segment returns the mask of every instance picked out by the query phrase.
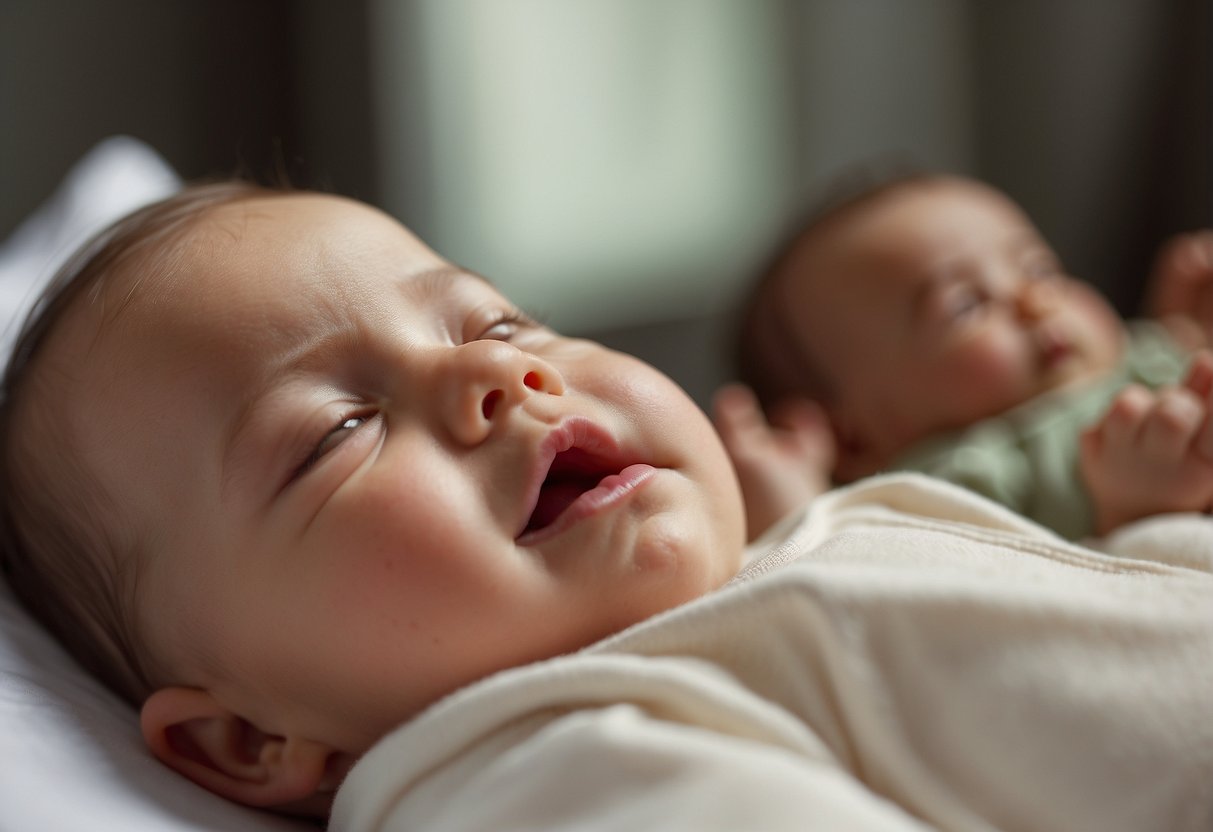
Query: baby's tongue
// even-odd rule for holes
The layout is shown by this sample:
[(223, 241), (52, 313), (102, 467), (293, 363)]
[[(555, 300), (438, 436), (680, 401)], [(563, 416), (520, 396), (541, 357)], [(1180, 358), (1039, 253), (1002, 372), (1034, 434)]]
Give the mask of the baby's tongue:
[(528, 524), (528, 530), (543, 528), (549, 525), (583, 493), (596, 485), (598, 481), (585, 478), (576, 479), (563, 479), (545, 482), (541, 489), (537, 504)]

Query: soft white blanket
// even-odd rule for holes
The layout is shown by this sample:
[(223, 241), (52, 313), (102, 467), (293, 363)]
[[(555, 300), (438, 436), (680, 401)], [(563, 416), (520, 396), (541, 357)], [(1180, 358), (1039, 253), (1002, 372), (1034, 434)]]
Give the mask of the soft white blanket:
[(786, 540), (761, 556), (731, 586), (574, 655), (498, 675), (449, 698), (383, 740), (358, 763), (338, 794), (332, 828), (339, 830), (905, 830), (1213, 830), (1213, 519), (1181, 516), (1151, 521), (1105, 542), (1113, 556), (1069, 543), (985, 500), (939, 482), (898, 474), (820, 497)]

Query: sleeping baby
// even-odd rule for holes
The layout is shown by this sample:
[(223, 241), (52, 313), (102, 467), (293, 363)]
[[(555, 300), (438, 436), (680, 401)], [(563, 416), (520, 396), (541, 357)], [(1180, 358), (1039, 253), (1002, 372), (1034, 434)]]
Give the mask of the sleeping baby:
[[(922, 471), (970, 487), (1072, 538), (1108, 532), (1130, 521), (1161, 512), (1206, 511), (1213, 507), (1213, 299), (1213, 230), (1179, 235), (1162, 250), (1153, 275), (1153, 319), (1125, 326), (1107, 301), (1088, 284), (1069, 276), (1037, 228), (1006, 195), (980, 182), (953, 176), (916, 175), (888, 181), (828, 207), (795, 236), (751, 294), (739, 342), (741, 378), (756, 392), (775, 428), (771, 435), (749, 392), (733, 386), (721, 392), (716, 419), (733, 452), (751, 508), (752, 536), (796, 504), (796, 490), (812, 494), (822, 479), (847, 482), (888, 469)], [(747, 461), (769, 451), (773, 459), (754, 467)], [(765, 481), (781, 461), (785, 470), (772, 483)]]
[(447, 262), (387, 215), (346, 198), (225, 183), (193, 187), (120, 220), (67, 264), (23, 333), (6, 375), (1, 415), (4, 572), (22, 599), (83, 664), (134, 705), (150, 753), (200, 786), (241, 803), (319, 819), (334, 829), (1007, 829), (1198, 830), (1213, 824), (1213, 527), (1191, 515), (1179, 535), (1141, 525), (1105, 542), (1117, 557), (1071, 544), (982, 497), (922, 475), (883, 476), (819, 496), (748, 550), (738, 479), (708, 419), (672, 381), (638, 360), (536, 324), (484, 278)]

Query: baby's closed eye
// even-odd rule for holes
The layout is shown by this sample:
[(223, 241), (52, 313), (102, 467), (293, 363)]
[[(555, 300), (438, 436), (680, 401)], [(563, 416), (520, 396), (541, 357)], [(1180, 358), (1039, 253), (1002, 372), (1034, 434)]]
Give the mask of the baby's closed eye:
[(988, 299), (987, 293), (980, 287), (968, 281), (956, 281), (950, 283), (939, 292), (936, 300), (935, 311), (938, 316), (945, 321), (962, 320), (981, 310)]
[(508, 341), (516, 334), (520, 327), (529, 323), (525, 315), (516, 310), (509, 311), (503, 310), (493, 319), (479, 336), (479, 340), (497, 340)]
[(479, 320), (474, 319), (468, 326), (468, 335), (465, 340), (499, 340), (508, 342), (523, 329), (538, 329), (543, 325), (536, 319), (515, 306), (493, 310)]
[(373, 417), (374, 413), (355, 413), (357, 414), (343, 416), (341, 420), (324, 434), (312, 448), (309, 454), (297, 468), (292, 479), (297, 479), (303, 475), (323, 458), (330, 453)]

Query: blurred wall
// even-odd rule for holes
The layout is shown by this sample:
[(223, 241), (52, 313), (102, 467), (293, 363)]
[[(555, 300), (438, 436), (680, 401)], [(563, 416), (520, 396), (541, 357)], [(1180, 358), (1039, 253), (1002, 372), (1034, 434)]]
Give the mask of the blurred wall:
[(150, 142), (187, 178), (241, 173), (351, 194), (382, 205), (413, 226), (445, 254), (492, 277), (555, 325), (602, 339), (657, 363), (704, 401), (726, 372), (722, 342), (736, 297), (795, 209), (843, 167), (881, 154), (908, 153), (925, 165), (982, 176), (1023, 202), (1074, 270), (1099, 284), (1126, 313), (1135, 309), (1150, 253), (1164, 235), (1211, 222), (1211, 0), (596, 0), (5, 0), (0, 5), (0, 234), (6, 233), (50, 191), (71, 162), (105, 135), (124, 131)]
[(313, 0), (0, 0), (0, 195), (0, 237), (48, 195), (70, 165), (101, 138), (118, 133), (131, 134), (151, 144), (186, 178), (246, 175), (263, 182), (288, 180), (375, 199), (372, 143), (375, 133), (370, 118), (366, 6), (357, 0), (337, 4)]
[(1020, 0), (973, 4), (973, 74), (978, 80), (977, 171), (1016, 197), (1039, 222), (1073, 271), (1097, 283), (1125, 314), (1137, 310), (1143, 280), (1159, 241), (1174, 232), (1213, 223), (1213, 4), (1206, 0)]
[(1152, 250), (1165, 235), (1210, 222), (1210, 17), (1208, 0), (1018, 0), (1002, 4), (967, 0), (587, 0), (371, 0), (382, 200), (450, 257), (492, 275), (506, 290), (560, 328), (589, 334), (654, 361), (704, 400), (728, 372), (723, 342), (738, 295), (800, 207), (842, 170), (874, 158), (904, 156), (923, 166), (977, 175), (1009, 191), (1036, 219), (1073, 271), (1100, 285), (1125, 314), (1135, 311)]
[(376, 0), (372, 5), (384, 202), (448, 256), (491, 275), (510, 293), (566, 330), (597, 330), (716, 313), (734, 302), (739, 276), (765, 255), (770, 235), (809, 186), (843, 163), (897, 146), (941, 166), (969, 167), (973, 154), (963, 1), (937, 2), (788, 3), (783, 0), (586, 0), (573, 4), (555, 0)]

